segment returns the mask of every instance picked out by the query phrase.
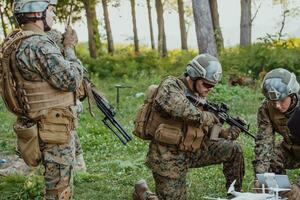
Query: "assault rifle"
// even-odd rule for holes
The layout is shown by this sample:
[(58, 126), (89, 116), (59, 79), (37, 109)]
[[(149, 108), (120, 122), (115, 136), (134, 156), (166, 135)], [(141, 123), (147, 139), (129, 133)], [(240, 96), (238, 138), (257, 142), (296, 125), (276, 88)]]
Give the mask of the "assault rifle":
[(256, 139), (249, 131), (249, 125), (248, 125), (242, 120), (237, 117), (238, 118), (231, 117), (228, 113), (229, 108), (228, 107), (225, 103), (217, 104), (208, 102), (200, 99), (193, 95), (191, 92), (187, 91), (186, 90), (185, 95), (190, 102), (197, 107), (200, 106), (202, 106), (204, 110), (214, 113), (218, 118), (221, 124), (222, 124), (225, 122), (231, 126), (235, 126), (237, 127), (243, 132), (254, 139)]
[[(124, 145), (132, 139), (120, 124), (115, 118), (115, 114), (116, 114), (114, 109), (104, 97), (100, 95), (100, 94), (89, 80), (85, 79), (83, 80), (84, 84), (85, 90), (87, 93), (89, 103), (90, 105), (90, 101), (93, 101), (97, 106), (99, 110), (103, 113), (105, 117), (102, 121), (106, 127), (108, 127), (115, 135)], [(90, 112), (93, 117), (95, 117), (95, 115), (91, 110), (91, 104), (90, 107)]]

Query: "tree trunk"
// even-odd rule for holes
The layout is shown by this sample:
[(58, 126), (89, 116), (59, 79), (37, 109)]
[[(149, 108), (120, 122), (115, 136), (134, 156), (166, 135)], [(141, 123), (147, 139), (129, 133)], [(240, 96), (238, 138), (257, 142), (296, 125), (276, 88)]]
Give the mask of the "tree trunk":
[(164, 25), (163, 10), (163, 6), (161, 0), (155, 0), (156, 6), (157, 15), (158, 33), (158, 51), (162, 57), (168, 56), (167, 55), (166, 38), (165, 34)]
[(114, 46), (112, 33), (110, 23), (108, 8), (107, 4), (107, 0), (102, 0), (102, 4), (104, 15), (105, 27), (106, 31), (107, 39), (108, 52), (111, 54), (115, 53), (114, 52)]
[(100, 53), (101, 47), (100, 36), (98, 28), (98, 21), (96, 15), (96, 4), (94, 1), (90, 0), (87, 0), (83, 1), (86, 13), (87, 20), (89, 47), (90, 56), (93, 58), (97, 58), (98, 54)]
[(147, 0), (148, 16), (149, 23), (150, 29), (151, 46), (151, 47), (154, 51), (155, 48), (155, 45), (153, 31), (152, 22), (151, 7), (150, 0)]
[(241, 14), (240, 33), (240, 46), (244, 47), (251, 44), (251, 31), (252, 27), (251, 14), (251, 0), (241, 0)]
[(216, 43), (218, 51), (219, 53), (224, 47), (224, 43), (221, 29), (219, 21), (218, 5), (217, 0), (209, 0), (210, 4), (210, 6), (212, 18), (213, 27), (215, 35)]
[(138, 53), (139, 51), (139, 43), (137, 30), (136, 19), (135, 3), (135, 0), (130, 0), (131, 6), (132, 21), (133, 27), (134, 38), (134, 42), (135, 52)]
[(179, 21), (180, 25), (181, 39), (181, 46), (182, 50), (188, 50), (187, 43), (187, 34), (185, 24), (185, 20), (184, 13), (185, 13), (184, 9), (184, 5), (183, 0), (178, 0), (178, 7)]
[(212, 22), (210, 9), (208, 0), (193, 0), (193, 9), (197, 39), (199, 53), (208, 53), (214, 56), (218, 56), (216, 44), (214, 34)]
[(2, 4), (0, 4), (0, 14), (2, 26), (3, 32), (5, 39), (7, 36), (7, 26), (4, 19), (4, 13), (2, 11)]

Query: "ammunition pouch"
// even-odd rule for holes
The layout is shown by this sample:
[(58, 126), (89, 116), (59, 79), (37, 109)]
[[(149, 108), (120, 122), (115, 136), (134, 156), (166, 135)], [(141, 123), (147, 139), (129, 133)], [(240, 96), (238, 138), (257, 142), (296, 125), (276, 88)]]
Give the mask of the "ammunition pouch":
[(194, 152), (199, 149), (200, 149), (205, 135), (202, 128), (199, 128), (191, 126), (187, 126), (187, 130), (184, 138), (181, 144), (180, 143), (180, 148), (181, 150)]
[(166, 119), (162, 117), (155, 111), (153, 111), (150, 116), (148, 124), (147, 129), (149, 133), (153, 133), (153, 139), (159, 142), (172, 145), (177, 145), (179, 149), (185, 151), (194, 152), (200, 149), (205, 135), (202, 128), (198, 128), (194, 126), (189, 125), (181, 121), (170, 119)]
[(171, 126), (173, 125), (164, 124), (160, 124), (157, 129), (154, 135), (154, 138), (156, 141), (168, 144), (173, 144), (177, 145), (181, 142), (183, 134), (182, 133), (181, 129), (177, 127)]
[(33, 125), (27, 128), (27, 127), (20, 126), (17, 122), (14, 126), (14, 130), (17, 136), (17, 145), (21, 155), (23, 159), (28, 166), (32, 166), (34, 167), (38, 165), (40, 163), (41, 159), (41, 153), (39, 143), (38, 133), (38, 129), (37, 124), (33, 124)]
[(46, 143), (53, 144), (63, 144), (68, 143), (71, 137), (71, 135), (70, 137), (71, 131), (75, 129), (75, 121), (76, 117), (69, 109), (65, 108), (66, 109), (60, 108), (51, 108), (53, 109), (49, 109), (48, 113), (45, 117), (40, 120), (39, 127), (39, 135), (41, 140)]

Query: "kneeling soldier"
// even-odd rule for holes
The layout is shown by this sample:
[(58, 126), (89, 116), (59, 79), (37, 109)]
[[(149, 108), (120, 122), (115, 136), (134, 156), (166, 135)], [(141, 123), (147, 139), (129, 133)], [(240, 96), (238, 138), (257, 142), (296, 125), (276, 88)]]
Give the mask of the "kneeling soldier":
[[(185, 95), (187, 91), (200, 99), (205, 100), (209, 93), (217, 83), (221, 80), (222, 70), (220, 62), (213, 56), (206, 54), (202, 54), (197, 56), (188, 63), (185, 74), (179, 77), (170, 76), (163, 80), (150, 97), (148, 96), (148, 102), (151, 102), (150, 112), (146, 127), (143, 131), (138, 131), (139, 121), (137, 116), (135, 123), (135, 129), (134, 133), (138, 136), (145, 139), (151, 139), (147, 156), (146, 164), (152, 171), (156, 187), (156, 193), (159, 200), (182, 200), (187, 199), (186, 192), (186, 177), (189, 168), (197, 168), (217, 164), (223, 164), (223, 170), (226, 180), (227, 189), (233, 181), (236, 180), (235, 186), (238, 191), (241, 190), (244, 173), (244, 160), (242, 150), (239, 144), (234, 141), (239, 135), (240, 131), (237, 127), (222, 128), (219, 139), (210, 139), (211, 128), (220, 122), (213, 113), (206, 111), (201, 107), (197, 107), (190, 102)], [(146, 184), (142, 182), (136, 185), (135, 195), (136, 199), (154, 199), (153, 194), (145, 189)], [(147, 135), (139, 134), (143, 132)]]

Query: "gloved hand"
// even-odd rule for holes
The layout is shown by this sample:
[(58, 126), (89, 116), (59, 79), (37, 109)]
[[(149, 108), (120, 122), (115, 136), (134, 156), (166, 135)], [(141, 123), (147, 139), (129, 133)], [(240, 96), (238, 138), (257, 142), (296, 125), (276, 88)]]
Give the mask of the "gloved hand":
[(221, 132), (221, 137), (226, 138), (224, 139), (235, 140), (239, 137), (241, 131), (238, 127), (234, 126), (231, 126), (231, 127), (223, 129)]
[(262, 187), (258, 180), (254, 180), (253, 187), (254, 194), (255, 193), (262, 193), (262, 188), (261, 190)]
[(210, 127), (211, 126), (215, 124), (219, 123), (219, 121), (215, 114), (211, 112), (206, 111), (202, 111), (202, 115), (203, 125), (206, 126)]
[(290, 191), (280, 192), (280, 196), (284, 198), (287, 198), (289, 200), (299, 200), (300, 198), (300, 186), (296, 184), (294, 184), (291, 186), (291, 190)]
[(66, 29), (66, 31), (63, 35), (63, 43), (64, 47), (73, 47), (78, 43), (78, 39), (77, 34), (75, 30), (70, 27), (72, 26), (68, 26)]

